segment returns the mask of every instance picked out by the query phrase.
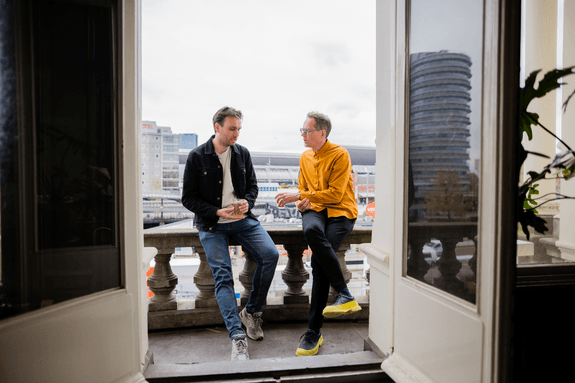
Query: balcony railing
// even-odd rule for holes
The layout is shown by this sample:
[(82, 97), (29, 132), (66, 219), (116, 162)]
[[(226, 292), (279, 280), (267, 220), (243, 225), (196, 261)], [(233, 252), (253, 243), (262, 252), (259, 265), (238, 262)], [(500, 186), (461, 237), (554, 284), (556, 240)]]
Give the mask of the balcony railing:
[[(144, 247), (152, 247), (157, 249), (153, 274), (148, 279), (148, 287), (154, 294), (149, 300), (148, 326), (150, 330), (219, 324), (223, 323), (216, 300), (214, 280), (198, 235), (198, 231), (194, 229), (174, 230), (151, 229), (144, 232)], [(307, 320), (309, 307), (309, 294), (303, 287), (310, 277), (304, 266), (303, 254), (308, 247), (300, 227), (265, 227), (274, 242), (286, 249), (288, 260), (281, 276), (287, 287), (282, 294), (282, 302), (263, 306), (266, 320), (278, 321), (287, 320)], [(174, 274), (170, 265), (170, 260), (178, 247), (193, 247), (200, 258), (199, 268), (192, 279), (199, 292), (190, 308), (178, 309), (178, 303), (173, 291), (178, 283), (178, 276)], [(345, 278), (348, 284), (353, 274), (346, 265), (345, 255), (351, 244), (371, 243), (371, 227), (362, 227), (356, 226), (344, 241), (336, 253)], [(243, 249), (245, 256), (245, 262), (238, 278), (244, 290), (240, 293), (241, 306), (246, 303), (251, 289), (256, 262), (247, 250)], [(364, 297), (355, 295), (364, 310), (345, 317), (347, 319), (367, 319), (369, 315), (369, 306), (367, 293)], [(240, 244), (230, 241), (231, 246)], [(334, 295), (333, 289), (329, 294)]]

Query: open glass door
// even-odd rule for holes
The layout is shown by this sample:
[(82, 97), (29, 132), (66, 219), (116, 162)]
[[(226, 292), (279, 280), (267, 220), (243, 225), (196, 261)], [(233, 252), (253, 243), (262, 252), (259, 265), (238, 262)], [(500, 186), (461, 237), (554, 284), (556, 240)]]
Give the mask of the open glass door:
[[(396, 202), (403, 203), (403, 211), (396, 213), (396, 223), (403, 228), (395, 232), (395, 241), (401, 243), (401, 260), (398, 253), (393, 263), (393, 353), (382, 365), (395, 382), (497, 382), (500, 334), (505, 333), (502, 310), (508, 304), (500, 301), (505, 289), (511, 282), (503, 265), (508, 263), (502, 250), (515, 240), (504, 237), (509, 226), (513, 232), (513, 181), (509, 176), (512, 170), (513, 140), (518, 68), (508, 64), (518, 58), (518, 46), (512, 46), (506, 35), (515, 33), (509, 26), (513, 6), (500, 1), (464, 0), (410, 0), (397, 2), (396, 50), (397, 101), (396, 114), (397, 137), (395, 151), (397, 167), (396, 182), (404, 184), (403, 195), (396, 197)], [(507, 75), (515, 79), (502, 88)]]
[(407, 137), (408, 185), (408, 224), (407, 235), (409, 248), (405, 274), (472, 304), (476, 303), (477, 263), (476, 239), (477, 235), (481, 154), (481, 116), (483, 29), (483, 1), (471, 0), (453, 2), (413, 0), (409, 11), (408, 68), (409, 75), (406, 106), (409, 112)]
[(138, 87), (139, 73), (139, 1), (97, 0), (14, 0), (3, 1), (0, 13), (0, 153), (1, 222), (0, 277), (0, 382), (143, 382), (142, 368), (147, 347), (147, 325), (142, 310), (146, 309), (143, 280), (145, 272), (140, 257), (143, 248), (139, 185), (139, 99)]
[[(406, 17), (407, 37), (406, 121), (406, 153), (408, 186), (407, 241), (402, 273), (405, 285), (398, 286), (399, 302), (414, 302), (397, 314), (408, 317), (395, 323), (412, 322), (411, 330), (402, 329), (396, 333), (396, 344), (410, 346), (407, 350), (435, 380), (461, 382), (463, 375), (476, 378), (468, 381), (477, 381), (481, 371), (482, 322), (477, 318), (477, 258), (476, 243), (478, 224), (479, 190), (481, 155), (482, 66), (484, 8), (481, 0), (449, 1), (432, 1), (412, 0)], [(417, 338), (428, 338), (427, 342), (419, 343)], [(448, 359), (450, 363), (441, 363), (442, 358)], [(413, 325), (422, 331), (413, 331)]]

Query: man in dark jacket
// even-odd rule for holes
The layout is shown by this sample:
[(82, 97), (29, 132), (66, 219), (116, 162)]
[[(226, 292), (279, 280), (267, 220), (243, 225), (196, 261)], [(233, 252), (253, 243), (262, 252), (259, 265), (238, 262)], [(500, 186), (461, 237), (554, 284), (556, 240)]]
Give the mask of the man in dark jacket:
[[(232, 342), (232, 360), (240, 360), (249, 359), (246, 335), (241, 325), (246, 326), (247, 336), (254, 340), (263, 340), (261, 311), (274, 275), (279, 255), (274, 243), (251, 211), (255, 203), (258, 192), (257, 180), (249, 151), (244, 147), (236, 143), (241, 129), (242, 112), (230, 107), (223, 107), (213, 116), (215, 134), (205, 143), (192, 150), (188, 156), (185, 169), (182, 202), (184, 206), (195, 214), (194, 221), (215, 281), (216, 297)], [(229, 250), (229, 238), (233, 238), (252, 254), (257, 263), (253, 278), (252, 290), (245, 308), (239, 313), (234, 287), (234, 283)]]

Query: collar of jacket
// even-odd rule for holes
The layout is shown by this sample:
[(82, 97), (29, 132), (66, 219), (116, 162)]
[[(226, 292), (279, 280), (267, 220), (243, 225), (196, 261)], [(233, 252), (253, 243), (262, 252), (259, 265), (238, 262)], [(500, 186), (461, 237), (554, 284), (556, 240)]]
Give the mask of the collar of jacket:
[[(204, 151), (205, 154), (216, 154), (213, 142), (214, 137), (215, 139), (215, 134), (210, 137), (210, 138), (206, 143)], [(234, 153), (239, 154), (239, 151), (236, 145), (231, 146), (231, 147)]]

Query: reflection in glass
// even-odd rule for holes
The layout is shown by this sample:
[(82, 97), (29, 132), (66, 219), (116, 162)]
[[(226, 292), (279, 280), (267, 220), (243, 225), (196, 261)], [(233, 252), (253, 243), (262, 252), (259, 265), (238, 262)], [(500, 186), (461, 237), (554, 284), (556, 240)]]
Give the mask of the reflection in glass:
[[(38, 117), (36, 135), (37, 213), (39, 248), (43, 250), (59, 248), (111, 245), (115, 242), (114, 175), (114, 111), (111, 85), (113, 80), (112, 53), (108, 45), (112, 38), (113, 27), (109, 9), (94, 6), (74, 7), (58, 2), (46, 6), (38, 20), (38, 27), (47, 32), (38, 35), (38, 69), (40, 73), (49, 73), (50, 77), (40, 77), (37, 81), (39, 92), (37, 102)], [(60, 18), (49, 15), (70, 15), (72, 21), (63, 26)], [(74, 54), (62, 61), (63, 55), (74, 47)], [(89, 28), (84, 26), (83, 19), (94, 20)], [(67, 39), (67, 44), (59, 42)]]
[(475, 303), (477, 254), (476, 247), (480, 153), (480, 117), (482, 3), (478, 1), (437, 1), (412, 1), (410, 17), (409, 95), (408, 202), (408, 245), (407, 275), (425, 282), (468, 301)]
[[(88, 4), (55, 0), (48, 2), (29, 2), (27, 6), (17, 8), (12, 0), (0, 13), (0, 256), (0, 320), (71, 299), (121, 286), (122, 278), (120, 251), (118, 201), (117, 95), (115, 2)], [(20, 29), (26, 31), (23, 39), (16, 39), (14, 20), (21, 21)]]
[(0, 13), (0, 320), (6, 317), (14, 315), (19, 297), (22, 293), (20, 278), (22, 271), (21, 264), (15, 254), (19, 253), (18, 231), (20, 222), (18, 215), (19, 209), (18, 201), (21, 190), (17, 172), (18, 162), (16, 150), (18, 142), (17, 128), (18, 124), (16, 105), (17, 96), (16, 89), (16, 61), (14, 31), (15, 1), (4, 1)]
[[(0, 288), (2, 285), (3, 274), (2, 271), (2, 237), (1, 235), (2, 231), (2, 227), (1, 223), (2, 219), (1, 208), (0, 210)], [(2, 201), (1, 190), (2, 182), (0, 176), (0, 201)]]

